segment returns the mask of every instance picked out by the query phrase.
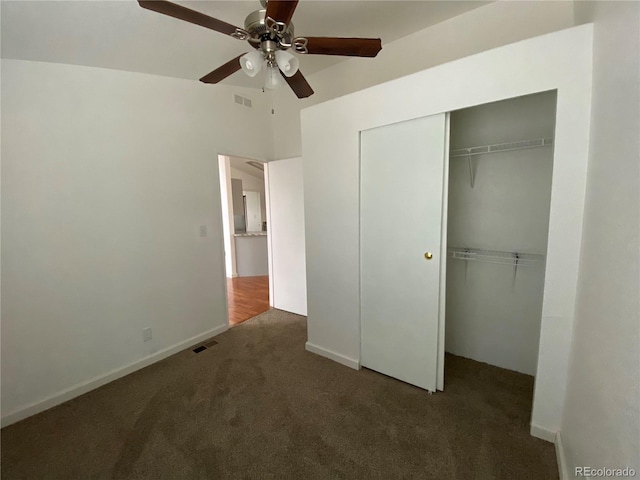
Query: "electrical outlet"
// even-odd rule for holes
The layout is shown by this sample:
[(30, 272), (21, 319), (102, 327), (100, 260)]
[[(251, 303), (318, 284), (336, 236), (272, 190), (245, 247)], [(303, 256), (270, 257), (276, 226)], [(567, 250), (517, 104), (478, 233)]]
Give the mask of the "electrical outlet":
[(205, 225), (201, 225), (199, 229), (200, 235), (200, 237), (207, 237), (208, 232), (207, 231), (207, 226)]
[(152, 330), (149, 326), (148, 328), (144, 328), (142, 332), (143, 334), (143, 341), (146, 342), (151, 340), (152, 338)]

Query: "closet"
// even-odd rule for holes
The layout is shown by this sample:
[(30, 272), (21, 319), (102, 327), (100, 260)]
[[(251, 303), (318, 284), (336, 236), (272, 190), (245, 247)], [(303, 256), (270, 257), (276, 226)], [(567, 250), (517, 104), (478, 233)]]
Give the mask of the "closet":
[(556, 97), (555, 92), (546, 92), (455, 111), (450, 114), (450, 134), (448, 187), (445, 334), (445, 351), (463, 357), (531, 375), (536, 373), (541, 319), (550, 206)]
[(529, 375), (536, 373), (541, 321), (551, 195), (556, 96), (555, 92), (546, 92), (378, 127), (360, 132), (360, 335), (361, 365), (430, 391), (443, 390), (446, 376), (445, 352)]

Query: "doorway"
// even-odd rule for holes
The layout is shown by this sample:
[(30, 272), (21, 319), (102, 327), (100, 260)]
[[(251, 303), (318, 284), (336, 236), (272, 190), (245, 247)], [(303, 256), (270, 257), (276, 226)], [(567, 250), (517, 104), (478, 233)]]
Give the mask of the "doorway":
[(266, 196), (264, 166), (262, 162), (244, 158), (220, 155), (219, 162), (225, 254), (225, 266), (227, 281), (227, 295), (230, 327), (237, 325), (269, 309), (269, 265), (267, 239)]

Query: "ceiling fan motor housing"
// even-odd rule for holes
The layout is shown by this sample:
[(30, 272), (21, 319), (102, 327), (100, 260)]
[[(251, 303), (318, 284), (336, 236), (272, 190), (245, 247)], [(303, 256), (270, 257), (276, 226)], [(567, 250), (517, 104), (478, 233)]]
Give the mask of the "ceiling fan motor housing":
[(277, 31), (276, 38), (272, 38), (274, 30), (267, 24), (266, 9), (262, 9), (253, 12), (246, 17), (244, 25), (244, 29), (248, 32), (250, 38), (254, 40), (253, 44), (256, 46), (264, 40), (277, 40), (278, 48), (284, 50), (290, 47), (294, 38), (294, 27), (292, 21), (287, 25), (282, 24), (282, 31)]

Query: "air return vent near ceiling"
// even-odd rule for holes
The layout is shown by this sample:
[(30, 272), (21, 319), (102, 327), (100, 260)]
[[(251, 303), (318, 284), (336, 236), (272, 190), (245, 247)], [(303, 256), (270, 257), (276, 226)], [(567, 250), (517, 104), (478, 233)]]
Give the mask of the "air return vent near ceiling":
[(234, 103), (238, 104), (239, 105), (243, 105), (250, 108), (252, 107), (252, 100), (250, 99), (237, 94), (234, 94)]

